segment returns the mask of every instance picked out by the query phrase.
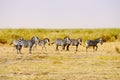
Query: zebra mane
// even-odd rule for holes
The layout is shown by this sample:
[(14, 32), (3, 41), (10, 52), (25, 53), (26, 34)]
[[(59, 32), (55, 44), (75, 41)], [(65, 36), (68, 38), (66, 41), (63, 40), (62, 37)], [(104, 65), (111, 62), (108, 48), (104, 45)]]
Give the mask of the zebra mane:
[(18, 40), (24, 40), (24, 38), (22, 37)]
[(49, 38), (45, 38), (42, 40), (46, 40), (50, 41), (50, 39)]
[(67, 36), (65, 37), (64, 38), (64, 39), (68, 38), (71, 39), (69, 38), (71, 37)]
[(78, 41), (79, 39), (82, 40), (82, 38), (77, 38)]
[(99, 37), (99, 38), (93, 40), (99, 40), (101, 38)]
[(31, 40), (35, 38), (36, 37), (38, 39), (40, 39), (36, 36), (33, 36), (31, 39)]
[(99, 37), (100, 38), (95, 39), (95, 41), (99, 42), (101, 40), (99, 39), (103, 39)]

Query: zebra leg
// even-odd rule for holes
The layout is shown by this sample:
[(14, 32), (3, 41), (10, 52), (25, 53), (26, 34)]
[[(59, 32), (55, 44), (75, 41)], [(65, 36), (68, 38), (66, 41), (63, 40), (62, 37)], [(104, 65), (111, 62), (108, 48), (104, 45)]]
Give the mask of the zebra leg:
[(16, 44), (15, 47), (18, 54), (17, 46)]
[(56, 45), (56, 51), (58, 51), (58, 45)]
[(18, 55), (19, 52), (18, 45), (14, 46), (16, 47), (17, 53)]
[(67, 45), (66, 50), (69, 51), (69, 45)]
[(17, 50), (17, 54), (19, 54), (19, 50)]
[(29, 50), (29, 54), (30, 52), (31, 54), (32, 46), (30, 46)]
[(76, 53), (78, 50), (78, 44), (76, 47)]
[(21, 53), (19, 48), (18, 51), (20, 53)]
[(41, 50), (42, 52), (43, 50), (43, 45)]
[(93, 46), (93, 53), (95, 49), (95, 46)]
[(17, 55), (19, 52), (17, 48), (17, 50)]
[(65, 45), (63, 45), (62, 48), (62, 50), (65, 50)]
[(86, 46), (86, 51), (87, 53), (88, 46)]
[(46, 51), (47, 51), (45, 45), (43, 45), (43, 47), (45, 50)]
[(31, 50), (32, 52), (32, 48), (34, 44), (32, 44), (31, 46), (30, 44), (29, 53), (32, 53)]
[(33, 48), (34, 49), (32, 50), (37, 49), (37, 44), (35, 42), (34, 46), (35, 45)]
[(20, 55), (21, 53), (21, 48), (19, 51)]
[(46, 47), (44, 45), (45, 51), (47, 51)]
[(20, 50), (19, 48), (20, 55), (21, 53), (22, 45), (20, 45)]
[(29, 48), (29, 53), (31, 53), (31, 48)]
[(43, 47), (45, 50), (46, 51), (47, 51), (45, 46), (43, 44), (41, 52), (42, 50), (43, 52)]
[(96, 44), (96, 52), (98, 47)]

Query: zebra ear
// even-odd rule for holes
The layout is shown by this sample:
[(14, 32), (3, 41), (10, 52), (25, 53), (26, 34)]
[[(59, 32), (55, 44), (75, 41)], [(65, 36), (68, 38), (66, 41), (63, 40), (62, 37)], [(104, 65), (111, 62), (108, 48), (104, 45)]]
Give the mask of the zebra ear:
[(104, 39), (100, 38), (98, 39), (102, 40)]
[(23, 36), (22, 38), (21, 36), (20, 40), (24, 40)]

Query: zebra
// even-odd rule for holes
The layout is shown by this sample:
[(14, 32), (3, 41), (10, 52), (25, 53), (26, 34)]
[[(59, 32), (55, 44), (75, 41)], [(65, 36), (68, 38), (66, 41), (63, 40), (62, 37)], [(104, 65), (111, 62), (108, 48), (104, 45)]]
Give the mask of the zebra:
[[(94, 49), (97, 51), (98, 46), (97, 45), (99, 42), (102, 46), (103, 42), (103, 39), (102, 38), (98, 38), (94, 40), (87, 40), (86, 43), (86, 53), (89, 46), (93, 46), (93, 52), (94, 50)], [(96, 49), (95, 48), (96, 47)]]
[(29, 46), (29, 52), (30, 54), (33, 46), (33, 45), (37, 45), (39, 41), (39, 38), (37, 36), (33, 36), (30, 40), (27, 40), (21, 39), (20, 45), (25, 46), (23, 47), (28, 48)]
[(45, 45), (47, 42), (49, 46), (50, 44), (50, 39), (49, 38), (45, 38), (42, 40), (40, 40), (38, 44), (41, 46), (42, 46), (42, 50), (40, 51), (42, 51), (44, 47), (47, 52)]
[(76, 39), (71, 39), (71, 43), (72, 44), (68, 45), (68, 49), (70, 45), (72, 46), (76, 46), (76, 51), (78, 51), (78, 46), (79, 44), (82, 45), (82, 39), (80, 38)]
[[(65, 50), (65, 46), (68, 46), (71, 44), (71, 41), (69, 37), (64, 37), (64, 39), (57, 38), (52, 44), (55, 44), (56, 46), (56, 51), (60, 50), (58, 48), (58, 46), (62, 46), (62, 50)], [(69, 48), (67, 47), (66, 50), (69, 51)]]
[(10, 44), (11, 46), (13, 43), (14, 46), (18, 45), (18, 44), (23, 38), (22, 37), (18, 40), (14, 39)]
[(21, 53), (22, 46), (21, 43), (22, 37), (18, 40), (14, 39), (16, 40), (12, 40), (14, 41), (9, 44), (12, 45), (13, 44), (17, 51), (17, 53)]
[(22, 45), (18, 43), (15, 47), (16, 47), (17, 53), (20, 53), (21, 54)]

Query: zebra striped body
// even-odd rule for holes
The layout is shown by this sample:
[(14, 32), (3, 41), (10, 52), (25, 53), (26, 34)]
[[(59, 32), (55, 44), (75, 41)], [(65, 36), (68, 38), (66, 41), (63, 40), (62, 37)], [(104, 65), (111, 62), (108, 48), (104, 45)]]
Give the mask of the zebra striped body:
[(21, 43), (22, 38), (18, 39), (20, 40), (13, 40), (13, 42), (9, 45), (12, 45), (13, 44), (17, 51), (17, 53), (21, 53), (22, 46)]
[[(64, 39), (60, 39), (58, 38), (53, 42), (56, 46), (56, 52), (58, 50), (58, 46), (62, 46), (62, 50), (64, 50), (65, 48), (65, 46), (69, 46), (71, 43), (71, 41), (69, 37), (65, 37)], [(68, 48), (65, 50), (69, 50), (69, 48)]]
[[(74, 46), (76, 46), (76, 51), (78, 51), (78, 46), (79, 44), (82, 45), (82, 39), (80, 38), (76, 39), (71, 39), (71, 44), (69, 45)], [(68, 47), (69, 49), (69, 46)]]
[(23, 47), (28, 48), (29, 46), (29, 52), (30, 54), (33, 46), (33, 45), (37, 45), (39, 41), (39, 38), (37, 36), (33, 36), (30, 40), (26, 40), (22, 39), (20, 45), (25, 46)]
[[(94, 49), (97, 51), (98, 46), (97, 45), (98, 43), (103, 44), (103, 42), (102, 38), (97, 38), (99, 39), (91, 40), (87, 40), (86, 43), (86, 51), (87, 53), (87, 49), (89, 46), (93, 46), (93, 52), (94, 50)], [(96, 47), (96, 49), (95, 48)]]
[(42, 46), (42, 50), (40, 51), (42, 51), (44, 47), (47, 52), (45, 45), (47, 42), (49, 46), (50, 44), (50, 40), (47, 38), (42, 39), (44, 40), (40, 40), (38, 44), (41, 46)]

